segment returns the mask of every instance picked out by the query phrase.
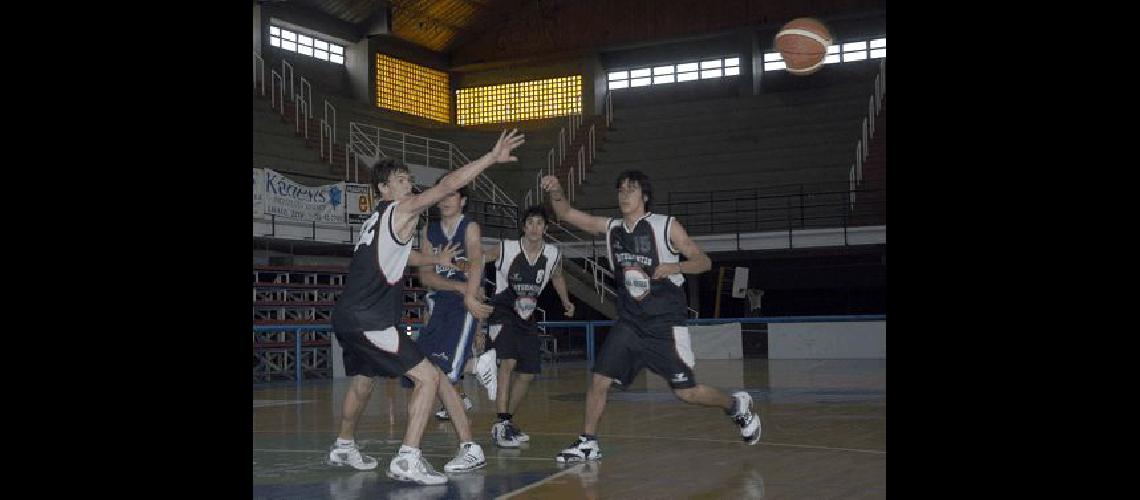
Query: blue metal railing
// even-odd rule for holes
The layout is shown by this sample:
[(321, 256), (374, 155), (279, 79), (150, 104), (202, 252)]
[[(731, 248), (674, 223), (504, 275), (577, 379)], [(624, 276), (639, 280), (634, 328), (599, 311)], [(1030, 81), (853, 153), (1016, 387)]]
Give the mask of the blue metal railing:
[[(714, 318), (692, 319), (687, 321), (687, 325), (707, 325), (733, 323), (751, 324), (820, 322), (838, 322), (881, 321), (886, 320), (886, 314), (872, 314), (868, 315), (834, 315), (755, 317), (741, 318)], [(306, 324), (304, 325), (262, 325), (253, 327), (253, 332), (276, 331), (293, 331), (295, 338), (295, 364), (296, 376), (295, 381), (299, 383), (302, 379), (301, 356), (302, 341), (300, 331), (332, 331), (331, 324)], [(597, 320), (595, 321), (545, 321), (537, 323), (544, 327), (565, 327), (572, 328), (581, 327), (585, 328), (586, 340), (587, 370), (592, 369), (595, 357), (595, 326), (614, 326), (616, 320)], [(405, 330), (407, 325), (397, 325), (397, 329)]]

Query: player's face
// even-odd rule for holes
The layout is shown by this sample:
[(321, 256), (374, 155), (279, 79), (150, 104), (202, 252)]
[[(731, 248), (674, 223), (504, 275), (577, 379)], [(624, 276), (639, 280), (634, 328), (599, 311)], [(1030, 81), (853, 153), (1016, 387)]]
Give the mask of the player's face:
[(388, 184), (379, 186), (380, 193), (385, 196), (385, 199), (398, 201), (406, 198), (412, 193), (412, 185), (410, 176), (407, 172), (397, 171), (390, 174)]
[(438, 203), (438, 205), (441, 215), (445, 217), (451, 217), (459, 214), (462, 209), (464, 198), (461, 197), (458, 192), (453, 192), (442, 198)]
[(631, 181), (627, 179), (622, 184), (617, 190), (619, 207), (622, 214), (636, 213), (644, 209), (644, 198), (639, 184), (635, 181)]
[(546, 229), (546, 224), (543, 218), (538, 216), (533, 216), (526, 219), (524, 225), (524, 234), (525, 238), (533, 242), (542, 240), (543, 235)]

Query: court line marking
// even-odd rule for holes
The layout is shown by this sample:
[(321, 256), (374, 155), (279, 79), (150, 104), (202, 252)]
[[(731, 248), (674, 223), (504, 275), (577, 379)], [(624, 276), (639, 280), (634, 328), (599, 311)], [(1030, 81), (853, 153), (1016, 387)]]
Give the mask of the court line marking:
[[(262, 449), (254, 448), (254, 452), (298, 453), (328, 453), (328, 449), (318, 450), (290, 449)], [(550, 458), (529, 457), (495, 456), (487, 457), (488, 462), (491, 458), (498, 459), (504, 459), (528, 461), (539, 461), (550, 462), (554, 460)], [(422, 456), (433, 458), (454, 458), (454, 455), (434, 454), (422, 453)], [(395, 447), (392, 451), (393, 454), (399, 450)]]
[(566, 470), (562, 470), (543, 479), (525, 486), (519, 489), (506, 493), (495, 498), (495, 500), (507, 499), (520, 494), (531, 489), (536, 488), (554, 479), (572, 472), (576, 472), (576, 468), (567, 468)]

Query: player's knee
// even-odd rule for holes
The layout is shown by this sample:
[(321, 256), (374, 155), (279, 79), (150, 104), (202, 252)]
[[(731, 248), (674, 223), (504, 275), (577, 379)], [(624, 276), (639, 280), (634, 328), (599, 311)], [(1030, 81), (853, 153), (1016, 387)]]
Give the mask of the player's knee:
[(603, 391), (608, 390), (613, 382), (612, 378), (607, 376), (595, 373), (592, 380), (591, 390), (596, 391)]
[(359, 397), (365, 397), (370, 395), (373, 389), (375, 382), (372, 377), (358, 376), (354, 376), (352, 381), (351, 388), (354, 393)]
[(428, 363), (418, 365), (407, 373), (408, 376), (417, 386), (425, 384), (429, 386), (433, 386), (438, 384), (440, 379), (441, 373), (437, 367)]

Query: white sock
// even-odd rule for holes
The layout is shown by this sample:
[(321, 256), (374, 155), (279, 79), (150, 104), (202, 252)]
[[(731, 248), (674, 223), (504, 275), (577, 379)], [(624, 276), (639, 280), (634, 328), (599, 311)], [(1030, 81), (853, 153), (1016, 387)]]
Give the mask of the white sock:
[(473, 441), (466, 441), (460, 443), (460, 448), (464, 448), (471, 445), (473, 445), (477, 444)]
[(417, 454), (420, 450), (416, 448), (405, 445), (401, 445), (400, 450), (399, 448), (398, 454)]
[(349, 447), (353, 446), (355, 442), (354, 439), (343, 439), (338, 437), (336, 441), (336, 447)]

